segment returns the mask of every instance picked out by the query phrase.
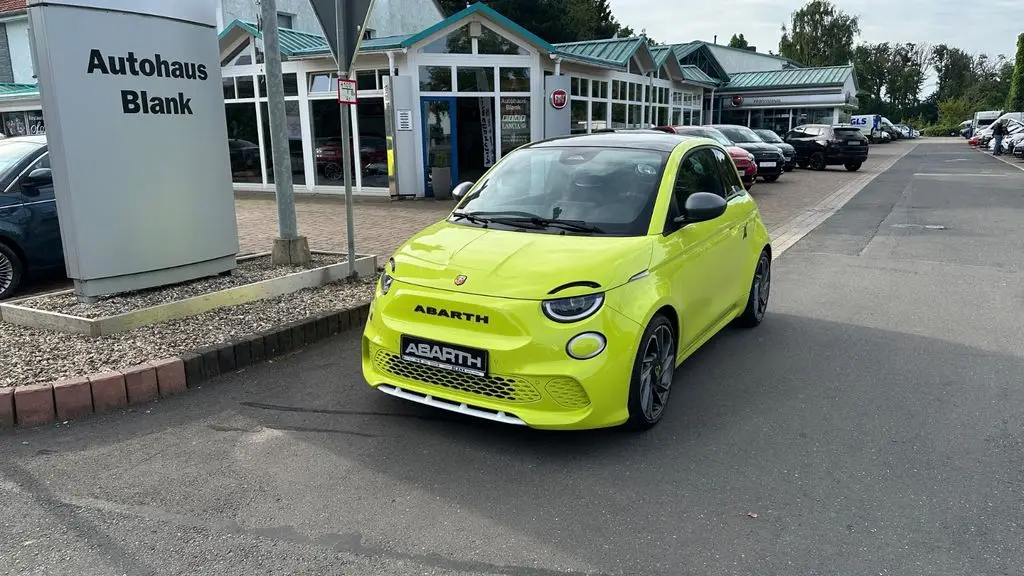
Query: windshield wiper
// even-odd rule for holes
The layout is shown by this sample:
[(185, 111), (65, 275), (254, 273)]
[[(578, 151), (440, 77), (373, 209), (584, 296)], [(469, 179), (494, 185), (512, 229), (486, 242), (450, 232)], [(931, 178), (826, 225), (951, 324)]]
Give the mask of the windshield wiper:
[(453, 216), (465, 218), (471, 221), (485, 224), (490, 222), (521, 227), (527, 224), (535, 228), (559, 227), (565, 229), (602, 234), (603, 230), (582, 220), (568, 220), (545, 218), (535, 214), (519, 211), (477, 211), (475, 212), (456, 212)]

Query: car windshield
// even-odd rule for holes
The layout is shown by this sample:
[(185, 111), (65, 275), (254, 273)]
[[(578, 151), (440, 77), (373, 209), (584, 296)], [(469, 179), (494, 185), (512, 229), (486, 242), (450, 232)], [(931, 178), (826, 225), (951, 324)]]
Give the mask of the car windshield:
[(538, 233), (638, 236), (646, 234), (667, 159), (667, 153), (650, 150), (608, 147), (565, 147), (544, 146), (519, 149), (503, 158), (473, 189), (449, 220), (462, 225), (509, 228)]
[(761, 138), (749, 128), (741, 126), (722, 126), (720, 127), (715, 127), (734, 143), (760, 143), (764, 141)]
[(13, 140), (15, 141), (8, 140), (4, 141), (0, 141), (0, 179), (7, 176), (9, 171), (12, 169), (28, 155), (40, 148), (40, 144), (25, 141)]
[(718, 130), (710, 128), (683, 128), (678, 131), (679, 134), (688, 135), (707, 138), (711, 139), (724, 146), (733, 146), (733, 142), (730, 140)]
[(761, 130), (755, 130), (756, 134), (760, 137), (766, 142), (778, 143), (782, 143), (783, 141), (776, 133), (770, 130), (765, 129)]

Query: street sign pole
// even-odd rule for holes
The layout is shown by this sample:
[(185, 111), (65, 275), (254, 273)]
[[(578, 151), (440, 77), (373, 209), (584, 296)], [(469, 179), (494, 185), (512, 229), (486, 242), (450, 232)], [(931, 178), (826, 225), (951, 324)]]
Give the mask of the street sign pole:
[(309, 0), (337, 62), (339, 88), (339, 106), (341, 118), (342, 164), (344, 178), (347, 228), (347, 244), (348, 270), (350, 278), (357, 276), (356, 267), (352, 180), (352, 161), (351, 106), (355, 104), (355, 98), (342, 101), (342, 83), (348, 82), (348, 77), (360, 45), (367, 20), (373, 8), (374, 0)]
[[(351, 104), (341, 101), (341, 88), (343, 81), (348, 80), (348, 71), (353, 54), (344, 62), (342, 57), (337, 59), (341, 134), (342, 145), (341, 149), (345, 194), (348, 272), (349, 277), (353, 278), (357, 275), (355, 265), (356, 258), (355, 253), (354, 212), (353, 205), (352, 174), (352, 141), (350, 124)], [(343, 21), (346, 15), (343, 10), (337, 9), (335, 15), (336, 37), (338, 46), (343, 47), (349, 44), (347, 27)]]
[(277, 21), (276, 0), (260, 0), (265, 73), (267, 90), (269, 121), (278, 219), (279, 237), (274, 240), (272, 258), (273, 264), (304, 265), (312, 261), (307, 239), (298, 235), (290, 154), (286, 128), (283, 80)]

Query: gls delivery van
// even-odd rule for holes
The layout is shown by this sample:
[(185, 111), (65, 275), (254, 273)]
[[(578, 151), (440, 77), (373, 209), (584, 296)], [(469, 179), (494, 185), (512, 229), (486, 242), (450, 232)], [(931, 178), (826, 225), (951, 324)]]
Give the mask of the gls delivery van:
[(991, 124), (1003, 114), (1003, 110), (993, 110), (991, 111), (980, 111), (975, 113), (972, 135), (977, 133), (982, 129)]
[(859, 128), (861, 132), (870, 142), (874, 143), (879, 137), (881, 129), (881, 114), (872, 114), (870, 115), (856, 115), (851, 117), (850, 123)]

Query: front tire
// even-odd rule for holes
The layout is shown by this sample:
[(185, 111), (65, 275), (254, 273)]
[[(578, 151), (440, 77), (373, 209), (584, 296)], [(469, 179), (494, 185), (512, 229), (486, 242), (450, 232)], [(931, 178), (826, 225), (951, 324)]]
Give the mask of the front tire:
[(825, 158), (823, 153), (819, 152), (815, 152), (810, 159), (810, 165), (813, 170), (818, 171), (824, 171), (826, 168)]
[(20, 285), (23, 274), (23, 263), (17, 254), (7, 245), (0, 241), (0, 300), (6, 299), (14, 293)]
[(675, 370), (676, 351), (675, 332), (674, 326), (664, 314), (658, 314), (652, 320), (643, 334), (633, 367), (628, 399), (628, 408), (629, 414), (628, 427), (637, 430), (646, 430), (652, 428), (661, 420), (668, 402)]
[(854, 172), (860, 169), (863, 163), (857, 162), (853, 163), (849, 163), (845, 164), (845, 168), (849, 171)]
[(769, 176), (766, 176), (762, 177), (764, 182), (769, 183), (777, 181), (779, 179), (780, 175), (773, 175)]
[(770, 295), (771, 279), (771, 258), (768, 250), (763, 250), (758, 260), (747, 301), (745, 309), (737, 319), (737, 324), (743, 327), (752, 328), (760, 325), (765, 316)]

